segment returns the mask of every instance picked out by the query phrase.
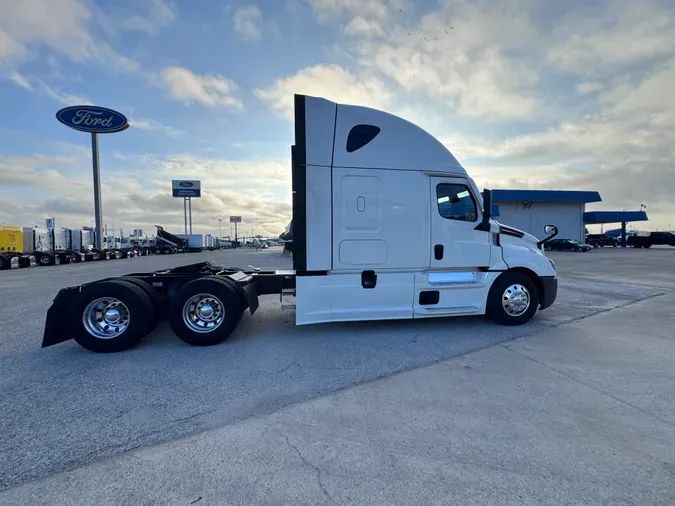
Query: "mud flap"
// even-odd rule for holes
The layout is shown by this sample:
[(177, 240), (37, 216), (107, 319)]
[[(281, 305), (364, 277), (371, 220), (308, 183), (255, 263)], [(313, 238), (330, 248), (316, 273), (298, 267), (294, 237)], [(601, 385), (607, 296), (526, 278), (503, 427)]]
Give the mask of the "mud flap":
[(255, 283), (252, 282), (253, 277), (243, 272), (239, 272), (219, 278), (231, 284), (236, 290), (243, 302), (244, 300), (250, 311), (252, 316), (258, 308), (259, 304)]
[(47, 312), (42, 344), (43, 348), (64, 342), (72, 339), (72, 334), (70, 324), (72, 320), (72, 311), (77, 296), (79, 292), (79, 287), (71, 287), (60, 290)]

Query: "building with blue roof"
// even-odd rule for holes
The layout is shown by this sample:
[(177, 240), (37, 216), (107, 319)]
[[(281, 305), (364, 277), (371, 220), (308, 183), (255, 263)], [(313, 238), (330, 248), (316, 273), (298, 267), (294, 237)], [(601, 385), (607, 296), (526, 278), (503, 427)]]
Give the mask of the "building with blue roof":
[(645, 211), (585, 211), (586, 204), (603, 201), (598, 191), (559, 190), (545, 190), (493, 189), (492, 195), (494, 215), (499, 222), (522, 230), (540, 239), (545, 238), (544, 225), (553, 224), (559, 229), (558, 238), (574, 239), (584, 243), (585, 237), (585, 225), (613, 223), (621, 223), (624, 231), (626, 222), (644, 221), (648, 219)]
[(544, 227), (549, 224), (555, 225), (559, 231), (558, 237), (577, 240), (583, 243), (585, 238), (584, 217), (586, 203), (600, 202), (602, 199), (597, 191), (536, 190), (524, 190), (494, 189), (492, 193), (493, 203), (499, 207), (499, 215), (498, 219), (501, 223), (515, 227), (533, 235), (540, 239), (545, 238)]

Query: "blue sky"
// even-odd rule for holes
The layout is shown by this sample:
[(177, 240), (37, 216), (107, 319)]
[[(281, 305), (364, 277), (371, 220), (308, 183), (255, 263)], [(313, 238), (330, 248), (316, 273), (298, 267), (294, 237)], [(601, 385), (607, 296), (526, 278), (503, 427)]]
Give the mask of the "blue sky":
[(182, 203), (168, 195), (171, 178), (202, 179), (205, 197), (194, 204), (195, 226), (201, 233), (218, 231), (217, 218), (242, 214), (246, 229), (278, 236), (290, 218), (290, 146), (293, 134), (290, 116), (293, 92), (306, 93), (387, 110), (420, 124), (445, 143), (482, 187), (599, 190), (604, 200), (596, 209), (635, 209), (646, 203), (654, 228), (668, 228), (673, 214), (675, 133), (675, 5), (672, 0), (572, 2), (536, 0), (254, 0), (25, 0), (0, 2), (0, 198), (0, 222), (27, 225), (43, 223), (46, 216), (55, 216), (60, 226), (92, 225), (90, 138), (55, 121), (55, 111), (67, 105), (90, 103), (119, 110), (130, 118), (133, 127), (124, 132), (100, 136), (105, 222), (129, 229), (157, 224), (181, 229)]

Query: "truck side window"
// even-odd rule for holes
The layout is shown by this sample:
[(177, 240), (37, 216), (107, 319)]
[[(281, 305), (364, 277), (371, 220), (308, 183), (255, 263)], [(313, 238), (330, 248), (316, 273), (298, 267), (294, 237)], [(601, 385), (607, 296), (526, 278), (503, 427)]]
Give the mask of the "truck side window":
[(477, 220), (477, 206), (473, 196), (467, 186), (464, 185), (443, 183), (438, 185), (436, 190), (439, 214), (446, 219), (473, 222)]

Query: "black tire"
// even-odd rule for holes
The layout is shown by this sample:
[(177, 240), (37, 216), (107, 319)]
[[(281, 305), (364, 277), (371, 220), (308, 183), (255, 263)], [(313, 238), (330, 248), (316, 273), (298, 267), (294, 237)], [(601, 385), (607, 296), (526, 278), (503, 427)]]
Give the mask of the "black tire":
[(11, 268), (11, 259), (5, 255), (0, 254), (0, 270), (7, 270)]
[[(518, 272), (510, 272), (508, 271), (501, 274), (494, 282), (489, 292), (486, 305), (486, 314), (489, 318), (498, 323), (509, 326), (521, 325), (528, 322), (536, 312), (539, 305), (539, 296), (538, 289), (535, 283), (528, 275)], [(502, 303), (502, 298), (506, 295), (506, 291), (513, 285), (520, 285), (524, 287), (529, 294), (530, 299), (527, 308), (522, 314), (512, 315), (507, 312)]]
[(651, 244), (647, 244), (649, 243), (645, 244), (642, 246), (645, 248), (649, 248), (653, 245)]
[(118, 279), (135, 285), (142, 289), (148, 296), (154, 309), (154, 320), (153, 329), (159, 321), (163, 312), (163, 299), (154, 287), (141, 279), (125, 276)]
[(45, 253), (47, 254), (42, 254), (38, 257), (37, 262), (39, 265), (44, 266), (50, 266), (55, 264), (55, 257), (51, 254)]
[[(112, 353), (127, 350), (137, 345), (152, 329), (152, 318), (154, 311), (152, 303), (143, 289), (127, 281), (115, 279), (116, 280), (102, 281), (86, 286), (80, 293), (75, 306), (75, 312), (73, 316), (73, 337), (76, 342), (90, 351), (102, 353)], [(89, 304), (98, 299), (107, 297), (115, 298), (124, 304), (128, 310), (129, 316), (128, 327), (115, 337), (104, 339), (91, 334), (85, 326), (84, 319), (85, 310)]]
[[(189, 282), (179, 289), (177, 293), (170, 299), (169, 323), (176, 336), (184, 342), (194, 346), (210, 346), (218, 344), (225, 340), (234, 330), (240, 320), (244, 310), (244, 306), (240, 300), (235, 288), (225, 281), (214, 277), (195, 279)], [(224, 313), (222, 320), (216, 328), (210, 331), (201, 333), (191, 329), (184, 320), (183, 316), (184, 308), (191, 298), (199, 294), (207, 294), (212, 296), (220, 303)]]

